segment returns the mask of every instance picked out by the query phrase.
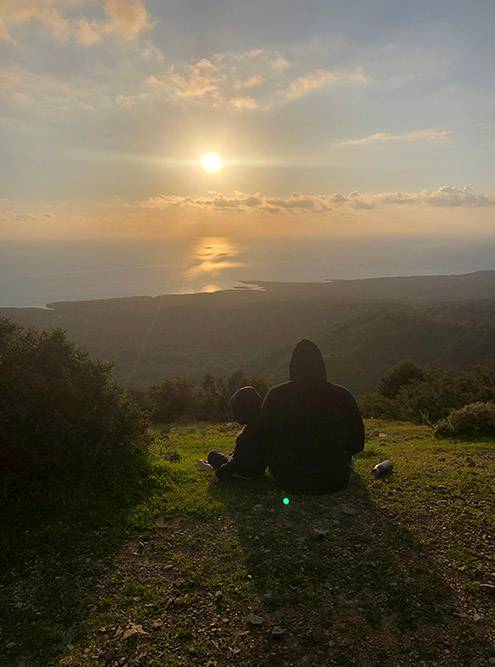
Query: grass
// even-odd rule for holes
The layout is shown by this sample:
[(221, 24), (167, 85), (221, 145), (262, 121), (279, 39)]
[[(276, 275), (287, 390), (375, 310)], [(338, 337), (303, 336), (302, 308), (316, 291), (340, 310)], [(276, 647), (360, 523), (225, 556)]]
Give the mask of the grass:
[[(487, 440), (469, 444), (435, 440), (428, 428), (409, 424), (368, 421), (366, 451), (355, 459), (355, 475), (348, 490), (327, 497), (292, 496), (288, 505), (269, 477), (254, 484), (240, 480), (210, 487), (207, 475), (194, 469), (196, 461), (210, 449), (230, 450), (236, 430), (235, 425), (181, 425), (155, 434), (147, 468), (130, 469), (119, 486), (94, 496), (78, 491), (62, 502), (57, 490), (16, 501), (4, 491), (2, 537), (0, 665), (209, 665), (494, 665), (494, 542), (495, 444)], [(395, 471), (387, 478), (377, 481), (368, 474), (373, 464), (387, 457), (395, 461)]]

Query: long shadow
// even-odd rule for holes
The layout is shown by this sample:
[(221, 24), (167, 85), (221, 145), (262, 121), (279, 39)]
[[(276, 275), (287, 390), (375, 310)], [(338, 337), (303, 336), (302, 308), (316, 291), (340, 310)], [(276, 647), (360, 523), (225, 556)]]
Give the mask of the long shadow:
[(44, 666), (54, 664), (72, 642), (76, 642), (81, 632), (81, 621), (89, 617), (96, 597), (98, 579), (139, 521), (133, 514), (134, 508), (143, 502), (152, 487), (143, 483), (147, 464), (142, 454), (136, 454), (119, 476), (104, 488), (69, 488), (59, 483), (32, 480), (28, 483), (15, 478), (3, 479), (0, 485), (0, 539), (2, 547), (0, 551), (0, 640), (4, 648), (0, 655), (0, 665)]
[(270, 478), (255, 483), (241, 482), (235, 495), (218, 487), (211, 491), (225, 502), (226, 510), (235, 520), (246, 563), (260, 601), (259, 614), (265, 619), (264, 632), (259, 634), (263, 654), (270, 658), (258, 664), (323, 665), (329, 664), (346, 665), (485, 665), (492, 653), (479, 625), (462, 611), (462, 602), (410, 531), (399, 525), (386, 511), (375, 506), (369, 494), (366, 482), (355, 473), (348, 490), (327, 496), (286, 496), (275, 488)]

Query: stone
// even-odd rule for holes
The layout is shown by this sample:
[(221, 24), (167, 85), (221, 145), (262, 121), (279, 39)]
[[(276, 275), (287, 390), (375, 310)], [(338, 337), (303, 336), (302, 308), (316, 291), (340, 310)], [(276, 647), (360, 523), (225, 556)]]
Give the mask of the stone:
[(281, 638), (285, 633), (286, 631), (281, 627), (277, 625), (275, 625), (272, 629), (271, 633), (271, 637), (275, 639)]
[(245, 620), (248, 624), (256, 626), (260, 626), (264, 624), (264, 619), (260, 616), (252, 613), (247, 616)]

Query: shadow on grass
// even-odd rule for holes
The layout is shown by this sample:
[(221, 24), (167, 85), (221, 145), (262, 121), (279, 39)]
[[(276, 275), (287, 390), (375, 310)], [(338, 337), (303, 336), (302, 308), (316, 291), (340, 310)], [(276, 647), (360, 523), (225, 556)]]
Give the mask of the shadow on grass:
[(152, 485), (142, 482), (147, 479), (147, 465), (144, 454), (138, 453), (123, 464), (119, 474), (103, 488), (70, 488), (54, 481), (31, 480), (28, 484), (15, 478), (3, 479), (0, 485), (1, 510), (0, 519), (0, 595), (1, 641), (0, 665), (51, 665), (80, 634), (80, 622), (89, 616), (97, 593), (97, 580), (134, 528), (140, 528), (141, 518), (136, 508), (142, 504)]
[(283, 648), (280, 659), (282, 665), (285, 654), (295, 658), (295, 664), (331, 664), (346, 665), (419, 664), (422, 659), (427, 663), (483, 665), (491, 654), (489, 645), (479, 626), (461, 610), (461, 601), (412, 534), (373, 504), (364, 480), (355, 473), (348, 489), (330, 496), (291, 496), (287, 505), (283, 503), (284, 494), (276, 489), (269, 478), (253, 483), (238, 481), (236, 492), (217, 487), (211, 491), (224, 502), (226, 510), (235, 520), (246, 563), (260, 601), (259, 613), (265, 617), (268, 627), (279, 626), (283, 632), (278, 640), (268, 637), (266, 650), (273, 650), (274, 640)]

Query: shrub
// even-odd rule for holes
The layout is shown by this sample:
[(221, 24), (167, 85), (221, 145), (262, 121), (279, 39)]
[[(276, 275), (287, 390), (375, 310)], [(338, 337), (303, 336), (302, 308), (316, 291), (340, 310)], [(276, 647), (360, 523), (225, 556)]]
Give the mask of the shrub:
[(201, 385), (195, 393), (194, 408), (192, 413), (195, 418), (208, 421), (223, 421), (232, 419), (230, 403), (230, 397), (240, 388), (247, 385), (254, 386), (263, 398), (267, 390), (267, 386), (262, 380), (251, 378), (247, 378), (242, 371), (236, 371), (226, 380), (209, 375), (205, 376)]
[(224, 421), (232, 418), (230, 406), (230, 398), (233, 393), (243, 386), (250, 385), (255, 387), (263, 398), (267, 390), (267, 386), (262, 380), (246, 378), (242, 371), (236, 371), (227, 379), (219, 378), (209, 374), (205, 375), (200, 385), (196, 387), (184, 378), (175, 378), (146, 389), (132, 389), (131, 393), (141, 407), (155, 423), (168, 423), (179, 420), (198, 419), (206, 421)]
[(204, 378), (196, 394), (196, 398), (194, 410), (194, 415), (201, 420), (214, 421), (220, 421), (228, 419), (230, 414), (229, 394), (225, 381), (221, 378), (216, 378), (208, 373)]
[(461, 408), (469, 403), (495, 401), (495, 370), (489, 367), (479, 367), (464, 371), (457, 371), (446, 369), (420, 369), (409, 363), (395, 365), (384, 377), (379, 385), (379, 390), (361, 397), (360, 403), (365, 416), (433, 423), (448, 416), (452, 410)]
[(55, 478), (90, 480), (105, 479), (133, 449), (142, 443), (147, 426), (143, 413), (125, 391), (110, 380), (111, 365), (92, 360), (67, 339), (63, 331), (42, 332), (23, 329), (8, 320), (0, 319), (0, 470), (37, 476), (49, 475)]
[(435, 428), (435, 433), (436, 437), (448, 437), (471, 438), (486, 436), (495, 436), (495, 402), (476, 402), (465, 406), (457, 410), (453, 410), (447, 418), (440, 421)]
[(394, 365), (382, 378), (378, 387), (378, 392), (383, 396), (390, 399), (396, 398), (401, 388), (414, 381), (424, 379), (424, 373), (422, 369), (416, 366), (413, 362), (406, 361)]
[(156, 423), (165, 423), (175, 421), (191, 410), (193, 399), (193, 388), (187, 380), (180, 378), (176, 378), (151, 387), (149, 394), (149, 400), (151, 408), (151, 418)]
[(400, 409), (397, 402), (380, 394), (379, 392), (371, 392), (361, 396), (359, 399), (359, 406), (363, 417), (370, 418), (395, 419), (400, 418)]

